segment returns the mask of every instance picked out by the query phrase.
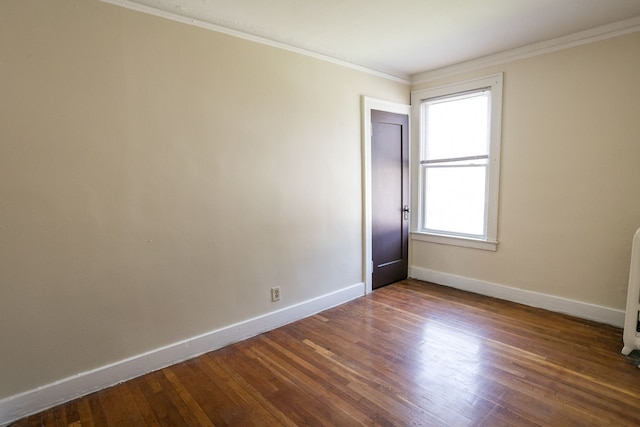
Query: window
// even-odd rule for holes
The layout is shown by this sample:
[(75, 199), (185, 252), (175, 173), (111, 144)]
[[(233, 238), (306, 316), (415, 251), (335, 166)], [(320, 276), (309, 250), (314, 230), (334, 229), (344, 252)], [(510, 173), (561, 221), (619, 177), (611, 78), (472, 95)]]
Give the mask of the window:
[(412, 107), (418, 134), (414, 139), (419, 145), (416, 165), (418, 195), (417, 200), (418, 212), (413, 238), (430, 241), (495, 250), (497, 242), (497, 219), (500, 147), (502, 79), (500, 75), (412, 93)]

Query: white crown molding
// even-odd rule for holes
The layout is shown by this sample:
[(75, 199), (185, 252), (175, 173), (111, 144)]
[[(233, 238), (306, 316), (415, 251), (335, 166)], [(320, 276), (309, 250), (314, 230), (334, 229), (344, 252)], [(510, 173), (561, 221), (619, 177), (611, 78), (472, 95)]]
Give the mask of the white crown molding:
[(505, 51), (479, 58), (445, 67), (412, 75), (410, 82), (414, 85), (433, 81), (455, 75), (476, 70), (545, 54), (616, 37), (640, 31), (640, 16), (611, 24), (580, 32), (558, 38)]
[(5, 426), (17, 420), (71, 400), (122, 382), (200, 355), (279, 327), (357, 298), (364, 295), (364, 283), (358, 283), (330, 293), (257, 317), (194, 337), (123, 360), (85, 372), (0, 400), (0, 426)]
[(551, 295), (506, 286), (489, 282), (418, 267), (412, 266), (409, 272), (410, 277), (421, 280), (466, 291), (522, 304), (547, 310), (618, 327), (622, 327), (624, 323), (625, 311), (592, 304)]
[(139, 12), (163, 18), (236, 37), (253, 42), (281, 49), (309, 57), (338, 65), (379, 77), (407, 85), (411, 83), (408, 75), (402, 76), (397, 76), (379, 71), (326, 55), (254, 35), (222, 26), (172, 13), (149, 6), (139, 4), (129, 0), (100, 0), (100, 1)]

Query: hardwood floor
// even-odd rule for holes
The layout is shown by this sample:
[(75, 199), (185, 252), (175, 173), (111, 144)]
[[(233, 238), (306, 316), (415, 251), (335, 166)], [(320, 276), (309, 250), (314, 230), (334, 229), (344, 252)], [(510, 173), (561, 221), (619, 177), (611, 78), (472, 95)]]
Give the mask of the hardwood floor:
[(87, 396), (17, 422), (13, 426), (156, 426), (200, 426), (223, 425), (243, 426), (314, 425), (337, 426), (369, 425), (390, 426), (640, 426), (640, 369), (620, 354), (623, 333), (620, 329), (413, 280), (408, 280), (379, 289), (370, 295), (259, 336)]

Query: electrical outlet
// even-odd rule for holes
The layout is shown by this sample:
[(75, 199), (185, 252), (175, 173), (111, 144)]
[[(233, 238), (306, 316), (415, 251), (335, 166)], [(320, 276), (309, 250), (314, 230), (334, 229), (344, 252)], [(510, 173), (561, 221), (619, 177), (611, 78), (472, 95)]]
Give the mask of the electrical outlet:
[(280, 287), (278, 286), (276, 287), (272, 287), (271, 290), (271, 301), (274, 302), (279, 301), (280, 299)]

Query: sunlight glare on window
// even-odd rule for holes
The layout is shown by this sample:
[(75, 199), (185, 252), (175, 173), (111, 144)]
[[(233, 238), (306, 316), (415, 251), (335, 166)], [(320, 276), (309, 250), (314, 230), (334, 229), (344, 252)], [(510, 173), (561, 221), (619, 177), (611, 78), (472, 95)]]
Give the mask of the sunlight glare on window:
[(429, 160), (444, 159), (488, 154), (489, 147), (488, 130), (489, 92), (485, 91), (470, 95), (453, 97), (427, 102), (425, 106), (426, 143), (426, 151), (422, 159)]
[(425, 212), (428, 229), (439, 230), (448, 230), (467, 235), (480, 235), (484, 234), (485, 188), (485, 169), (480, 167), (463, 167), (453, 168), (428, 168), (426, 175), (426, 190), (429, 195), (429, 202)]
[(428, 101), (424, 105), (425, 141), (423, 154), (425, 201), (423, 221), (426, 229), (437, 232), (446, 232), (471, 236), (483, 236), (485, 232), (485, 215), (486, 187), (489, 145), (489, 114), (490, 92), (486, 90)]

